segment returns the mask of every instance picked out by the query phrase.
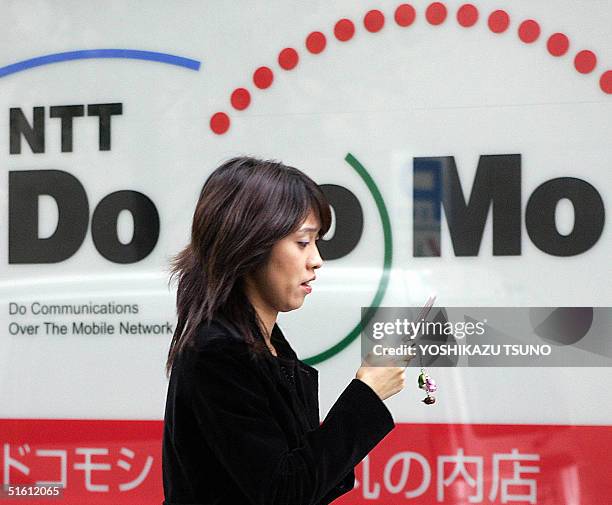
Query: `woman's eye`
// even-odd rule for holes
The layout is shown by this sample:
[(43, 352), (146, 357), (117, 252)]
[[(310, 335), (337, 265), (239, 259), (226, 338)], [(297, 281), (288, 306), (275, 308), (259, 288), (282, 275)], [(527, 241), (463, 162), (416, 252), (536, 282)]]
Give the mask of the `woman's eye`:
[(303, 248), (306, 248), (304, 247), (308, 246), (309, 242), (298, 242), (299, 246)]

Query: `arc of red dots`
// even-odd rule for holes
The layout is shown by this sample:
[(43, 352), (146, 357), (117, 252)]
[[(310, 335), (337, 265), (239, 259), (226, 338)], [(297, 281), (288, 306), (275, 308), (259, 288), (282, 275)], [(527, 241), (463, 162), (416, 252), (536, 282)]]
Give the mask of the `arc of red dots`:
[[(493, 34), (504, 34), (511, 27), (511, 18), (507, 11), (498, 8), (487, 16), (487, 26)], [(549, 55), (558, 58), (565, 56), (570, 49), (570, 40), (566, 34), (558, 32), (550, 35), (545, 42)], [(597, 67), (597, 56), (593, 51), (584, 49), (576, 52), (573, 62), (575, 70), (581, 74), (590, 74)], [(532, 19), (521, 21), (517, 29), (518, 38), (525, 44), (532, 44), (540, 38), (541, 28), (538, 22)], [(459, 25), (465, 28), (474, 27), (478, 22), (480, 14), (478, 8), (469, 2), (457, 8), (456, 19)], [(444, 24), (448, 17), (448, 10), (444, 2), (431, 2), (425, 10), (425, 19), (432, 27)], [(393, 18), (396, 24), (403, 29), (411, 26), (417, 18), (417, 11), (411, 4), (403, 3), (396, 7)], [(347, 18), (343, 18), (334, 23), (333, 34), (338, 42), (349, 42), (356, 34), (355, 22)], [(368, 33), (377, 33), (384, 28), (386, 19), (384, 14), (379, 9), (368, 10), (361, 22)], [(327, 48), (327, 37), (322, 31), (312, 31), (305, 39), (305, 49), (312, 55), (318, 55)], [(279, 52), (277, 60), (279, 67), (286, 72), (296, 68), (299, 63), (300, 57), (298, 50), (292, 47), (286, 47)], [(260, 66), (253, 72), (252, 79), (254, 86), (261, 90), (269, 89), (274, 80), (274, 71), (269, 66)], [(251, 104), (251, 92), (242, 86), (231, 92), (230, 104), (237, 111), (245, 110)], [(217, 134), (224, 134), (230, 129), (230, 116), (224, 112), (217, 112), (210, 117), (210, 129)], [(602, 91), (607, 94), (612, 94), (612, 70), (607, 70), (600, 75), (599, 84)]]

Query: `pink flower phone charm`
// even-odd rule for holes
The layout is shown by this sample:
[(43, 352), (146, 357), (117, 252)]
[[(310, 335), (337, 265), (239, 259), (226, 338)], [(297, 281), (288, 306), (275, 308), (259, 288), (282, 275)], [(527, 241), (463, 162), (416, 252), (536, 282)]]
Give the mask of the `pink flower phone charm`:
[(426, 390), (427, 395), (422, 401), (428, 405), (434, 404), (436, 400), (431, 394), (437, 391), (438, 387), (434, 379), (425, 373), (424, 369), (421, 369), (421, 372), (418, 378), (418, 388)]
[[(425, 373), (423, 366), (423, 358), (422, 354), (419, 354), (419, 358), (421, 367), (421, 372), (418, 378), (418, 387), (426, 391), (427, 395), (422, 401), (428, 405), (435, 404), (436, 398), (430, 394), (437, 391), (438, 387), (434, 379)], [(425, 305), (421, 310), (417, 318), (417, 321), (424, 321), (429, 313), (435, 301), (436, 296), (430, 296)]]

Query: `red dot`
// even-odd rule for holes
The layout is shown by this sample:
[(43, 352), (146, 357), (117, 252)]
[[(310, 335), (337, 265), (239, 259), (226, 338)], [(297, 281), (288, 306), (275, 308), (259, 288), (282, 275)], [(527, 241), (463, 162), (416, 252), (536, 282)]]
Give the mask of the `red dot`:
[(210, 122), (210, 127), (213, 132), (217, 134), (224, 134), (228, 130), (230, 125), (230, 121), (228, 115), (222, 112), (217, 112), (211, 117)]
[(256, 87), (260, 89), (265, 89), (269, 87), (272, 83), (273, 79), (273, 74), (270, 68), (264, 66), (257, 68), (253, 75), (253, 81)]
[(596, 55), (592, 51), (588, 50), (584, 50), (577, 53), (574, 60), (574, 64), (577, 71), (584, 74), (590, 73), (595, 68), (597, 61)]
[(318, 54), (322, 52), (326, 45), (326, 38), (324, 34), (318, 31), (309, 34), (306, 40), (306, 47), (308, 51), (314, 54)]
[(550, 54), (557, 57), (564, 55), (568, 51), (569, 45), (569, 40), (567, 36), (561, 33), (555, 33), (548, 38), (547, 44), (547, 48)]
[(399, 26), (406, 27), (410, 25), (414, 22), (416, 16), (416, 12), (413, 6), (409, 4), (400, 4), (395, 11), (394, 18), (396, 22)]
[(479, 14), (477, 9), (474, 5), (470, 4), (463, 4), (459, 9), (457, 13), (457, 19), (460, 25), (464, 27), (471, 27), (477, 22)]
[(349, 40), (353, 37), (355, 30), (353, 22), (348, 19), (344, 18), (337, 22), (334, 28), (334, 33), (337, 39), (344, 42)]
[(608, 70), (601, 76), (600, 81), (600, 86), (602, 90), (603, 91), (608, 94), (612, 94), (612, 70)]
[(246, 109), (249, 105), (251, 100), (250, 94), (248, 90), (244, 88), (238, 88), (233, 91), (231, 98), (231, 103), (234, 108), (238, 110), (242, 110)]
[(379, 10), (372, 10), (365, 14), (364, 21), (364, 25), (367, 30), (372, 33), (380, 31), (383, 28), (385, 20), (383, 13)]
[(427, 7), (426, 12), (426, 18), (429, 23), (433, 25), (438, 25), (444, 22), (446, 18), (447, 14), (447, 10), (444, 4), (440, 2), (434, 2)]
[(534, 20), (529, 19), (522, 22), (519, 27), (518, 32), (519, 37), (523, 42), (527, 43), (531, 43), (537, 40), (540, 34), (540, 27), (538, 23)]
[(292, 48), (285, 48), (279, 53), (278, 60), (279, 65), (285, 70), (290, 70), (296, 67), (298, 63), (299, 58), (298, 54), (296, 50)]
[(496, 10), (489, 15), (488, 21), (488, 25), (491, 31), (495, 33), (501, 33), (507, 30), (510, 21), (508, 15), (505, 11), (501, 10)]

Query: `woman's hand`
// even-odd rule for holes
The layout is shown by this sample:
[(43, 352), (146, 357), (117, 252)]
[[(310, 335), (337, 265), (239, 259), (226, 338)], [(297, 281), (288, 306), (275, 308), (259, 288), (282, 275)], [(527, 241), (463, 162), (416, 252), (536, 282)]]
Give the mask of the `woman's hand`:
[(405, 386), (405, 367), (399, 367), (365, 366), (361, 366), (356, 373), (356, 378), (361, 380), (373, 389), (382, 400), (388, 398), (401, 391)]

